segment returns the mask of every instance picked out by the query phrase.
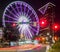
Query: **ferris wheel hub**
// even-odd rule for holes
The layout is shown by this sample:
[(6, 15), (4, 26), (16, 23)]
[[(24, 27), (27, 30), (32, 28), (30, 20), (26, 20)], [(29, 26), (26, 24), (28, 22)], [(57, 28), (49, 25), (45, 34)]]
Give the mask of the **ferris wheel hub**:
[(20, 16), (18, 20), (18, 24), (29, 24), (29, 19), (25, 16)]

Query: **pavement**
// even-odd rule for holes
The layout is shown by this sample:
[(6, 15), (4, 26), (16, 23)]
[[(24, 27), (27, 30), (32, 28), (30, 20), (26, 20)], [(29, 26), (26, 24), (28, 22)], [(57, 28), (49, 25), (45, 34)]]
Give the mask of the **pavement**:
[(34, 45), (30, 44), (25, 44), (27, 45), (17, 46), (4, 48), (0, 48), (0, 52), (46, 52), (46, 46), (41, 44)]

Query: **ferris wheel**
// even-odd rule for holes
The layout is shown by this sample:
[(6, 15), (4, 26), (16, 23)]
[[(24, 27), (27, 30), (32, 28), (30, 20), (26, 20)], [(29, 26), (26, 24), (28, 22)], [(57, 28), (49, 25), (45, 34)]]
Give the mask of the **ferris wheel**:
[[(13, 24), (18, 30), (21, 36), (23, 34), (25, 37), (31, 39), (29, 38), (33, 38), (33, 36), (38, 35), (39, 29), (39, 20), (37, 15), (33, 8), (28, 4), (22, 1), (15, 1), (11, 3), (5, 8), (3, 15), (3, 21), (2, 19), (3, 23), (3, 26), (7, 28), (11, 27), (12, 25)], [(13, 26), (13, 28), (14, 28), (14, 27)]]

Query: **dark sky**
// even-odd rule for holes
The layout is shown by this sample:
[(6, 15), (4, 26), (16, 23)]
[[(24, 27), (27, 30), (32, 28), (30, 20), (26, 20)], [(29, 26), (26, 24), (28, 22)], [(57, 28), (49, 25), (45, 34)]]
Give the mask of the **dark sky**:
[[(46, 4), (46, 3), (51, 2), (56, 5), (55, 12), (56, 13), (55, 16), (56, 14), (55, 20), (59, 25), (60, 23), (60, 1), (58, 0), (21, 0), (19, 1), (24, 1), (32, 6), (36, 11), (37, 12), (39, 8)], [(16, 0), (0, 0), (0, 27), (2, 24), (2, 18), (3, 12), (7, 5), (12, 2), (14, 1), (18, 1)]]

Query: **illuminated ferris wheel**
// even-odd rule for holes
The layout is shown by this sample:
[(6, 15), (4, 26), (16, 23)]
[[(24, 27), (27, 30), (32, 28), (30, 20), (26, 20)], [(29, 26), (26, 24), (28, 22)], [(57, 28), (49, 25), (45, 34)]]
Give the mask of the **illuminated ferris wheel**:
[[(30, 39), (34, 37), (32, 36), (38, 35), (39, 29), (39, 20), (37, 15), (33, 8), (28, 4), (22, 1), (17, 1), (10, 3), (5, 9), (5, 10), (3, 14), (3, 26), (7, 28), (11, 27), (12, 24), (17, 28), (21, 36), (23, 34), (25, 37)], [(13, 26), (13, 28), (14, 28), (14, 27)]]

